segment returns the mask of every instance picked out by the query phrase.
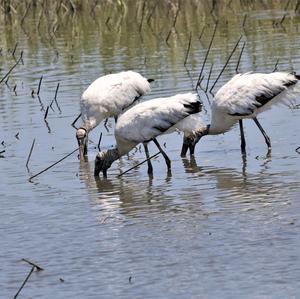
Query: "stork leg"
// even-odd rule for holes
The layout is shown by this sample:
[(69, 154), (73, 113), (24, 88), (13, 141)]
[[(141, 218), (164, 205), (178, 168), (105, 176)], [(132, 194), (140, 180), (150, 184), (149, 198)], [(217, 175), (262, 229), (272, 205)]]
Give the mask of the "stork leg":
[(118, 117), (119, 116), (114, 116), (115, 124), (117, 123)]
[(169, 158), (165, 152), (163, 150), (158, 142), (156, 138), (154, 138), (152, 139), (155, 144), (163, 156), (165, 160), (168, 170), (172, 169), (171, 168), (171, 162)]
[(270, 151), (271, 147), (271, 143), (270, 139), (264, 130), (259, 122), (255, 116), (253, 119), (257, 126), (260, 130), (265, 139), (265, 141), (268, 147), (268, 151)]
[(240, 120), (239, 121), (240, 134), (241, 138), (241, 149), (242, 155), (246, 155), (246, 144), (244, 132), (242, 119)]
[(153, 169), (150, 157), (147, 143), (143, 143), (143, 145), (144, 147), (147, 160), (148, 168), (148, 174), (151, 175), (153, 174)]

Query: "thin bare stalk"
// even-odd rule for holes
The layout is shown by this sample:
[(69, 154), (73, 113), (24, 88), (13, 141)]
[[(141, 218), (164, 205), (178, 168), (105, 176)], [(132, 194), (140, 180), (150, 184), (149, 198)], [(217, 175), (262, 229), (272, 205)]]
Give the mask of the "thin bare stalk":
[(239, 56), (236, 68), (235, 70), (237, 74), (238, 73), (238, 69), (240, 64), (241, 59), (246, 43), (247, 42), (244, 42)]
[(214, 83), (210, 89), (210, 91), (211, 93), (216, 84), (219, 79), (224, 71), (230, 60), (237, 47), (239, 43), (242, 38), (242, 35), (241, 35), (235, 46), (232, 51), (223, 67), (217, 78)]
[(201, 77), (204, 69), (204, 67), (206, 63), (209, 53), (211, 49), (212, 45), (215, 35), (218, 24), (218, 21), (215, 25), (211, 40), (205, 56), (202, 66), (201, 70), (199, 74), (197, 83), (195, 89), (197, 89), (197, 88), (200, 84)]
[(279, 71), (278, 70), (279, 58), (278, 58), (274, 67), (273, 72)]
[(158, 4), (158, 2), (161, 0), (157, 0), (152, 9), (149, 15), (147, 20), (147, 24), (149, 25), (151, 18)]
[(129, 169), (118, 175), (116, 176), (119, 177), (120, 177), (125, 174), (141, 165), (155, 157), (161, 153), (162, 152), (157, 152), (157, 153), (151, 156), (147, 159), (146, 159), (139, 163)]
[(77, 128), (75, 125), (75, 124), (81, 116), (83, 114), (80, 113), (72, 123), (71, 126), (75, 128), (76, 130)]
[(102, 138), (102, 133), (101, 131), (100, 135), (97, 147), (100, 152), (101, 150), (100, 146)]
[(57, 95), (60, 84), (61, 83), (58, 83), (56, 88), (55, 95), (54, 99), (56, 100), (57, 99)]
[(247, 18), (248, 15), (246, 14), (245, 13), (242, 25), (243, 28), (245, 28), (245, 25)]
[(30, 271), (26, 277), (24, 281), (21, 286), (17, 292), (14, 297), (14, 299), (18, 297), (19, 294), (27, 282), (33, 272), (35, 268), (35, 266), (32, 266), (31, 270)]
[(35, 263), (27, 259), (23, 258), (22, 257), (22, 261), (23, 261), (33, 266), (38, 270), (36, 271), (40, 271), (44, 270), (44, 269)]
[(44, 116), (44, 120), (46, 120), (47, 116), (48, 116), (49, 106), (47, 106)]
[(213, 67), (213, 63), (210, 68), (209, 75), (208, 76), (207, 83), (205, 91), (206, 94), (208, 90), (209, 82), (210, 80)]
[(35, 144), (35, 138), (34, 138), (31, 146), (29, 154), (27, 159), (26, 166), (28, 169), (28, 164), (31, 156), (32, 154), (33, 149)]
[(16, 43), (12, 53), (12, 56), (15, 57), (15, 53), (18, 45), (17, 41)]
[(26, 16), (27, 16), (27, 15), (29, 11), (29, 9), (31, 5), (31, 1), (30, 0), (27, 6), (24, 14), (22, 18), (20, 23), (21, 25), (22, 26)]
[(19, 58), (16, 62), (6, 74), (0, 81), (0, 84), (7, 78), (12, 71), (19, 63), (22, 59), (23, 53), (23, 52), (22, 50)]
[(42, 81), (43, 77), (43, 74), (40, 78), (38, 86), (37, 95), (39, 95)]
[(75, 149), (71, 152), (56, 162), (52, 164), (46, 168), (34, 175), (29, 178), (28, 181), (31, 182), (33, 178), (34, 178), (45, 172), (56, 165), (64, 160), (70, 156), (77, 151), (78, 151), (78, 148)]
[(141, 32), (144, 18), (145, 13), (146, 1), (144, 0), (142, 10), (142, 14), (141, 21), (139, 27), (139, 32)]
[[(200, 40), (198, 41), (200, 41), (204, 33), (206, 26), (205, 24), (202, 29), (198, 39)], [(299, 1), (300, 1), (300, 0), (299, 0)]]
[(192, 32), (190, 32), (189, 40), (188, 45), (188, 46), (185, 58), (184, 65), (185, 66), (187, 62), (188, 57), (190, 49), (192, 36)]

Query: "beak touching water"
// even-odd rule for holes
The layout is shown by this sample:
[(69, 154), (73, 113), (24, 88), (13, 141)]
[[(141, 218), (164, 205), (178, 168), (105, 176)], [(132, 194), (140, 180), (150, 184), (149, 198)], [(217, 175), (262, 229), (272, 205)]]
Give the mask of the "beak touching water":
[(102, 171), (105, 178), (107, 177), (107, 168), (105, 166), (105, 152), (99, 152), (96, 157), (95, 159), (94, 174), (95, 177), (99, 176), (100, 171)]
[(184, 137), (183, 142), (181, 153), (181, 157), (185, 157), (187, 153), (188, 150), (190, 150), (190, 154), (191, 156), (194, 155), (195, 148), (196, 144), (197, 144), (203, 135), (201, 134), (197, 134), (196, 136), (192, 136)]
[(80, 159), (82, 162), (87, 154), (87, 131), (85, 129), (81, 128), (79, 128), (76, 133), (76, 136), (79, 148), (79, 153)]

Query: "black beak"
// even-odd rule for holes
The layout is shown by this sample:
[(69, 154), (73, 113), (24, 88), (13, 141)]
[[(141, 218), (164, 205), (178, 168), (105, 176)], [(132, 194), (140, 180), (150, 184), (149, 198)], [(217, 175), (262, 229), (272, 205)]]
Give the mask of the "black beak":
[(83, 161), (84, 159), (84, 146), (85, 145), (81, 144), (79, 146), (79, 151), (80, 161)]
[(79, 148), (79, 156), (81, 161), (83, 161), (84, 160), (86, 155), (87, 155), (87, 151), (86, 138), (78, 138), (77, 136), (77, 140)]
[(184, 140), (183, 146), (182, 144), (181, 157), (185, 157), (187, 152), (189, 148), (189, 146)]
[(94, 176), (97, 177), (98, 177), (100, 172), (100, 168), (95, 162), (94, 172)]
[(193, 138), (185, 137), (184, 138), (181, 153), (181, 157), (185, 157), (187, 153), (188, 149), (190, 152), (191, 157), (193, 154), (194, 156), (195, 147), (197, 143), (198, 143), (202, 136), (203, 135), (197, 135), (197, 136)]
[(107, 169), (103, 169), (103, 162), (101, 160), (97, 160), (96, 158), (95, 163), (94, 172), (94, 176), (97, 177), (99, 176), (101, 170), (103, 173), (103, 177), (106, 178), (107, 178)]

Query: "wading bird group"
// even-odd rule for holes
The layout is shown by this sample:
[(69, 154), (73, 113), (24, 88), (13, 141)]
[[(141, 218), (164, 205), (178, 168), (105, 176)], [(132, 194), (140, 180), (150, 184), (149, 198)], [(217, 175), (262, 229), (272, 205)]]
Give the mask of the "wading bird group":
[(269, 109), (279, 103), (287, 105), (299, 98), (300, 92), (299, 76), (294, 73), (283, 72), (263, 73), (253, 73), (237, 74), (216, 93), (211, 105), (211, 119), (210, 124), (205, 124), (201, 116), (202, 104), (197, 94), (193, 93), (183, 93), (169, 97), (153, 99), (138, 103), (139, 98), (150, 91), (150, 83), (154, 79), (147, 79), (138, 73), (130, 71), (102, 76), (92, 83), (83, 94), (80, 102), (83, 125), (77, 129), (76, 135), (79, 147), (80, 159), (83, 160), (87, 154), (88, 133), (106, 118), (114, 117), (116, 122), (115, 131), (116, 147), (105, 151), (101, 151), (96, 155), (94, 173), (97, 177), (101, 171), (105, 177), (113, 162), (129, 152), (139, 144), (143, 143), (148, 165), (148, 173), (152, 175), (153, 169), (149, 154), (148, 143), (153, 141), (165, 159), (168, 171), (171, 169), (171, 161), (156, 139), (160, 135), (179, 131), (183, 132), (183, 143), (180, 156), (185, 157), (189, 150), (190, 155), (195, 155), (195, 146), (204, 135), (215, 135), (225, 133), (239, 123), (242, 155), (246, 155), (246, 144), (243, 126), (243, 119), (252, 119), (260, 130), (270, 152), (271, 144), (270, 140), (257, 118), (258, 114)]

